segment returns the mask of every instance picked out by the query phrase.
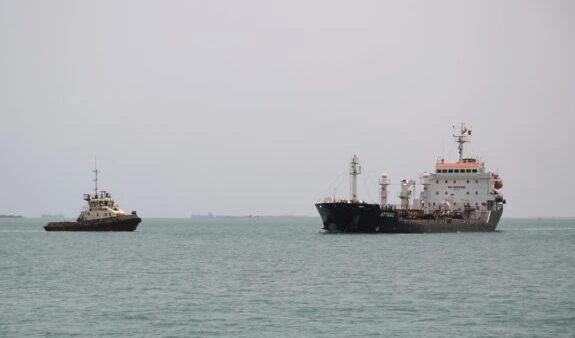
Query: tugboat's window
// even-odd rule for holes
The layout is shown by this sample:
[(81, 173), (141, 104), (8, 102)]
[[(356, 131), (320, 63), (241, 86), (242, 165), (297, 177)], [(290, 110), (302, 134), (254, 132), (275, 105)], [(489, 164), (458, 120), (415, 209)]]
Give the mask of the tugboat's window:
[(442, 171), (440, 169), (436, 169), (436, 173), (440, 173)]
[(475, 194), (478, 195), (478, 192), (476, 190)]
[(470, 182), (468, 179), (467, 181), (468, 185)]
[(449, 173), (453, 173), (453, 169), (449, 169), (448, 171)]
[(469, 195), (469, 191), (467, 191), (467, 195)]
[(446, 191), (445, 194), (446, 195), (449, 193)]
[(478, 180), (475, 180), (475, 183), (478, 183)]
[(453, 182), (455, 185), (456, 181), (456, 180), (454, 180)]
[(459, 169), (455, 169), (454, 171), (455, 173), (459, 173), (461, 171)]
[(437, 179), (436, 181), (437, 185), (439, 182)]
[(466, 173), (470, 173), (473, 171), (470, 169), (466, 169)]
[(436, 192), (436, 195), (439, 195), (439, 192)]
[(472, 171), (473, 173), (477, 173), (477, 169), (473, 169)]
[(448, 182), (446, 179), (445, 181), (446, 185)]

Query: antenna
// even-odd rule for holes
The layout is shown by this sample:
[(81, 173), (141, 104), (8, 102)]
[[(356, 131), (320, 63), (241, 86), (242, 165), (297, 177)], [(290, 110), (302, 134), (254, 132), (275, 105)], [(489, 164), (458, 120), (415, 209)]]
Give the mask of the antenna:
[(94, 182), (95, 186), (94, 187), (95, 196), (97, 199), (98, 189), (98, 172), (99, 172), (97, 168), (97, 160), (95, 155), (94, 157), (94, 169), (93, 171), (95, 176), (94, 177)]

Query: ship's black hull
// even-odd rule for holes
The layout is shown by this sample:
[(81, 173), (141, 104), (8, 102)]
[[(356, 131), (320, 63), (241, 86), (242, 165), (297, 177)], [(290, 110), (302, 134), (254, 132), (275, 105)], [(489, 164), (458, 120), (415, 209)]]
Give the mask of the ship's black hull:
[(122, 215), (124, 216), (110, 218), (99, 220), (68, 222), (50, 222), (43, 227), (47, 231), (134, 231), (142, 219), (135, 215)]
[(485, 220), (460, 219), (448, 217), (441, 217), (425, 219), (421, 218), (402, 218), (397, 210), (389, 209), (382, 209), (379, 204), (337, 202), (335, 203), (317, 203), (316, 207), (322, 219), (323, 229), (329, 232), (372, 233), (430, 233), (453, 232), (489, 232), (495, 230), (502, 215), (503, 209), (493, 210)]

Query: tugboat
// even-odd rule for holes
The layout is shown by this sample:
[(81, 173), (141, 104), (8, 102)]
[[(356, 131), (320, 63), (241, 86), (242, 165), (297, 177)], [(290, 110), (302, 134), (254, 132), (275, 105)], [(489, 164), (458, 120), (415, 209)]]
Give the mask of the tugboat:
[(131, 214), (126, 214), (113, 199), (110, 193), (103, 191), (98, 191), (98, 171), (96, 167), (94, 171), (95, 176), (94, 180), (95, 186), (93, 195), (85, 194), (83, 199), (88, 203), (75, 222), (50, 222), (43, 227), (47, 231), (134, 231), (137, 227), (141, 220), (136, 211), (132, 211)]
[(387, 174), (382, 174), (379, 181), (380, 203), (367, 203), (357, 198), (357, 176), (362, 172), (358, 157), (354, 155), (350, 164), (350, 199), (337, 199), (333, 197), (327, 197), (324, 202), (315, 204), (323, 223), (323, 229), (329, 232), (394, 233), (478, 232), (495, 231), (503, 212), (503, 205), (507, 202), (499, 191), (503, 186), (503, 181), (497, 173), (486, 171), (485, 164), (474, 158), (463, 157), (463, 144), (471, 141), (471, 131), (462, 122), (460, 130), (453, 135), (458, 146), (459, 158), (458, 162), (447, 162), (442, 158), (435, 163), (435, 173), (424, 172), (420, 177), (422, 190), (419, 198), (414, 198), (415, 181), (407, 179), (401, 180), (400, 205), (396, 206), (387, 203), (388, 189), (390, 180)]

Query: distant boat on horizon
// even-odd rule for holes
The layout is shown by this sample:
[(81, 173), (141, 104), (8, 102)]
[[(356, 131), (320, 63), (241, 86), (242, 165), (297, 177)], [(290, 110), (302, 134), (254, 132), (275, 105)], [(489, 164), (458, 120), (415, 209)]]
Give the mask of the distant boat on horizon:
[(0, 214), (0, 218), (25, 218), (21, 215), (7, 214), (6, 214)]

